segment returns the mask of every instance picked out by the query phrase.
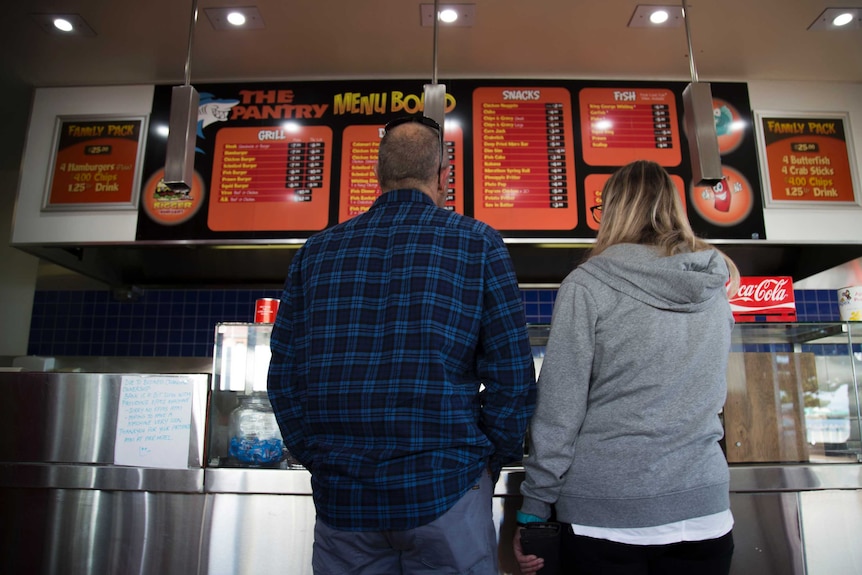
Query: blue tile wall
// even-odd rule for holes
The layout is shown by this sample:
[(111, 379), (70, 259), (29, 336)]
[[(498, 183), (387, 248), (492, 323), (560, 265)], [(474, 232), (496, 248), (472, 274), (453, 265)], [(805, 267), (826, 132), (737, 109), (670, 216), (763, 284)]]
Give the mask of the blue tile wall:
[[(136, 301), (116, 301), (110, 291), (39, 291), (35, 293), (27, 354), (45, 356), (192, 357), (209, 357), (213, 356), (214, 328), (218, 322), (253, 322), (255, 300), (266, 297), (279, 298), (280, 290), (145, 290)], [(798, 322), (826, 322), (839, 321), (835, 290), (795, 290)], [(532, 324), (550, 323), (557, 289), (523, 289), (522, 294), (527, 323)]]

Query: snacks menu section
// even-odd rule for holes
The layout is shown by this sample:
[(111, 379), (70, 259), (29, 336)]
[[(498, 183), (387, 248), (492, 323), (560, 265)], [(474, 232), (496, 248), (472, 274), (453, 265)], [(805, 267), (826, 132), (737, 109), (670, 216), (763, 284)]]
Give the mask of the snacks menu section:
[(680, 165), (681, 157), (678, 118), (674, 93), (668, 89), (586, 88), (579, 92), (581, 131), (584, 162), (597, 166), (621, 166), (638, 159), (651, 160), (667, 167)]
[(530, 88), (477, 88), (473, 93), (474, 216), (499, 230), (573, 230), (578, 224), (573, 143), (571, 95), (567, 89), (552, 87)]
[[(374, 169), (377, 162), (379, 144), (383, 134), (383, 124), (379, 125), (356, 125), (345, 128), (342, 137), (341, 172), (341, 182), (339, 198), (339, 223), (367, 211), (381, 193)], [(450, 165), (449, 179), (447, 183), (446, 208), (464, 214), (463, 160), (458, 150), (462, 149), (463, 136), (460, 128), (449, 123), (444, 126), (444, 153)]]
[(315, 126), (301, 126), (292, 131), (285, 127), (247, 128), (222, 128), (216, 135), (211, 194), (209, 202), (208, 228), (215, 231), (321, 230), (327, 226), (330, 200), (330, 179), (332, 148), (332, 132), (329, 127)]
[(833, 117), (760, 117), (770, 191), (770, 201), (777, 202), (853, 203), (856, 199), (843, 118)]

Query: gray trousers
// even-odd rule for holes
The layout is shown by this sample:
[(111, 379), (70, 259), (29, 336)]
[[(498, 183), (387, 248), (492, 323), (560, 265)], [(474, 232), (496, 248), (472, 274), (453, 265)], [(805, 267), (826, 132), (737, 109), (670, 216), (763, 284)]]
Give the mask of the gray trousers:
[(465, 494), (451, 509), (430, 523), (417, 528), (399, 531), (363, 532), (337, 530), (318, 520), (315, 525), (312, 563), (314, 575), (437, 575), (444, 574), (475, 575), (498, 575), (496, 530), (493, 523), (492, 508), (493, 486), (487, 471), (476, 486)]

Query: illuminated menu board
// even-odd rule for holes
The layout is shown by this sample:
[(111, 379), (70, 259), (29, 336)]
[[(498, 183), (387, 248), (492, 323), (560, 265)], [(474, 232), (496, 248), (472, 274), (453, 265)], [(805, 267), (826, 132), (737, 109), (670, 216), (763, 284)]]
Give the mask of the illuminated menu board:
[(300, 126), (293, 131), (280, 127), (250, 127), (222, 128), (216, 135), (207, 227), (215, 231), (320, 230), (327, 226), (330, 200), (330, 171), (332, 151), (332, 130), (324, 126)]
[(475, 217), (500, 230), (564, 230), (576, 228), (578, 222), (573, 144), (571, 93), (565, 88), (496, 88), (477, 88), (473, 93), (474, 205)]
[[(339, 202), (339, 222), (343, 222), (368, 210), (381, 193), (374, 169), (377, 162), (379, 144), (383, 134), (383, 125), (356, 125), (345, 128), (342, 139), (341, 170), (341, 180)], [(444, 129), (445, 153), (450, 164), (450, 173), (447, 185), (447, 195), (446, 208), (464, 214), (463, 175), (463, 159), (458, 152), (462, 147), (463, 136), (461, 128), (450, 122), (445, 124)]]
[(622, 166), (636, 160), (651, 160), (667, 167), (680, 165), (681, 157), (677, 110), (673, 92), (666, 89), (587, 88), (580, 90), (579, 99), (583, 159), (588, 164), (598, 166)]
[(857, 193), (854, 188), (854, 170), (851, 163), (845, 127), (847, 116), (808, 115), (798, 114), (790, 116), (776, 113), (759, 113), (758, 117), (760, 128), (759, 134), (763, 151), (761, 161), (767, 175), (768, 189), (768, 204), (773, 205), (801, 203), (826, 204), (851, 204), (857, 202)]
[[(712, 239), (766, 238), (762, 204), (862, 204), (846, 114), (791, 114), (766, 112), (759, 124), (754, 121), (745, 83), (711, 83), (715, 125), (725, 180), (717, 187), (701, 189), (693, 186), (689, 149), (683, 122), (683, 82), (534, 79), (456, 80), (446, 83), (444, 141), (451, 172), (446, 188), (446, 208), (489, 224), (514, 242), (532, 238), (594, 238), (600, 226), (602, 183), (618, 168), (641, 158), (663, 165), (685, 193), (686, 208), (696, 232)], [(201, 97), (195, 146), (195, 174), (189, 190), (172, 190), (162, 182), (168, 143), (155, 129), (169, 124), (172, 86), (156, 86), (142, 154), (138, 203), (137, 241), (186, 241), (301, 240), (367, 211), (381, 194), (375, 171), (384, 125), (398, 117), (424, 115), (423, 80), (290, 81), (196, 85)], [(57, 153), (52, 180), (67, 197), (54, 210), (70, 204), (88, 208), (78, 190), (89, 175), (76, 170), (70, 181), (68, 164), (107, 164), (105, 143), (85, 138), (91, 156), (69, 159), (65, 150)], [(105, 119), (70, 118), (69, 126), (86, 135)], [(769, 139), (758, 158), (756, 125)], [(768, 175), (767, 193), (762, 193), (760, 173)], [(110, 164), (132, 165), (112, 158)], [(810, 133), (796, 133), (802, 124)]]

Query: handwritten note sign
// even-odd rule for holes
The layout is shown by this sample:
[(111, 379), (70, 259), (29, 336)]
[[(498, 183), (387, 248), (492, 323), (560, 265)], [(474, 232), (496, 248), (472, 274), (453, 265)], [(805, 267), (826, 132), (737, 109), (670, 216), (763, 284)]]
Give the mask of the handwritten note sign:
[(122, 376), (115, 444), (114, 463), (118, 465), (163, 468), (184, 469), (188, 467), (193, 385), (191, 378), (180, 376)]

